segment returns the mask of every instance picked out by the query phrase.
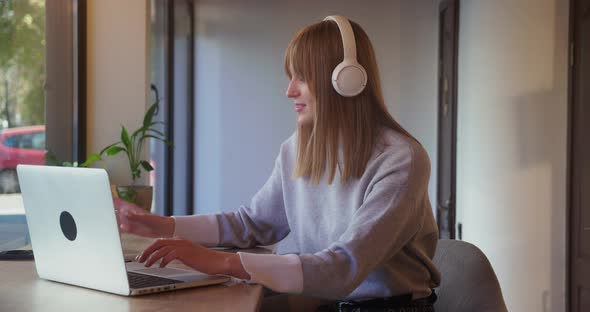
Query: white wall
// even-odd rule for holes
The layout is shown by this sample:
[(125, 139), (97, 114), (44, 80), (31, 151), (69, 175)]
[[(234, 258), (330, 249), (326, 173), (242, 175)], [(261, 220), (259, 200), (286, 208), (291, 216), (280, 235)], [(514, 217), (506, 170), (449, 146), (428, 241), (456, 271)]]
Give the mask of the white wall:
[[(197, 213), (205, 213), (236, 209), (240, 204), (248, 204), (252, 196), (268, 178), (280, 145), (295, 129), (295, 115), (291, 101), (284, 94), (288, 82), (283, 70), (283, 54), (290, 40), (299, 29), (333, 14), (345, 15), (362, 25), (374, 44), (380, 69), (386, 103), (396, 119), (423, 142), (433, 161), (433, 175), (436, 171), (436, 89), (437, 7), (433, 1), (405, 1), (402, 6), (399, 1), (372, 1), (370, 6), (359, 0), (300, 1), (294, 2), (259, 0), (244, 2), (224, 0), (220, 1), (200, 1), (196, 6), (196, 101), (195, 105), (196, 171), (195, 195)], [(405, 10), (409, 12), (408, 16), (399, 13)], [(402, 77), (410, 78), (402, 83)]]
[(392, 114), (396, 117), (398, 122), (418, 139), (429, 154), (431, 162), (431, 172), (429, 188), (429, 194), (433, 210), (436, 211), (437, 156), (438, 118), (437, 78), (438, 68), (438, 1), (426, 0), (400, 0), (400, 40), (398, 45), (400, 50), (399, 68), (393, 70), (399, 70), (399, 97), (394, 97), (388, 101)]
[(487, 254), (499, 278), (510, 311), (565, 311), (566, 214), (567, 70), (568, 1), (550, 0), (503, 0), (499, 1), (462, 1), (460, 24), (458, 119), (458, 159), (457, 194), (458, 222), (463, 223), (463, 239), (477, 245)]
[[(87, 138), (88, 142), (87, 154), (98, 152), (107, 145), (120, 140), (120, 125), (125, 125), (130, 132), (140, 126), (148, 103), (147, 93), (149, 80), (148, 59), (148, 1), (144, 0), (92, 0), (87, 2), (87, 117), (88, 128)], [(109, 172), (111, 182), (119, 184), (131, 184), (131, 179), (129, 166), (123, 154), (102, 163)], [(145, 184), (147, 180), (144, 173), (140, 182)]]

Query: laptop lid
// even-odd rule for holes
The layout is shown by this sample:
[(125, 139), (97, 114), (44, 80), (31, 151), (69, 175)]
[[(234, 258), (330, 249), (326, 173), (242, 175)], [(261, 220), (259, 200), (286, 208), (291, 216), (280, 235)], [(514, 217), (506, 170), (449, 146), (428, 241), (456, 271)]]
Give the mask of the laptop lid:
[[(218, 284), (230, 280), (228, 276), (208, 275), (200, 272), (175, 268), (146, 268), (140, 263), (125, 263), (112, 200), (107, 173), (102, 169), (19, 165), (17, 167), (32, 245), (35, 253), (35, 262), (38, 274), (41, 278), (123, 295), (140, 295), (177, 289)], [(151, 279), (146, 285), (145, 278), (134, 275), (132, 280), (128, 280), (127, 271), (167, 279), (167, 284), (162, 284), (162, 279), (156, 280)], [(137, 282), (140, 277), (141, 286), (130, 285), (130, 281)]]
[(41, 278), (129, 296), (129, 287), (117, 225), (107, 173), (102, 169), (18, 165), (17, 169), (32, 246), (35, 253), (35, 263), (38, 274)]

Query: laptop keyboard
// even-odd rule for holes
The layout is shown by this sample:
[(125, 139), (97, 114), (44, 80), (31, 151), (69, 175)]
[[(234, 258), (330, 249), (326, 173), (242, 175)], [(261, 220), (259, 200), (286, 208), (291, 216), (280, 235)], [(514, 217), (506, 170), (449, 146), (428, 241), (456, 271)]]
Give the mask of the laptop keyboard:
[(165, 285), (182, 283), (182, 281), (170, 279), (154, 276), (137, 273), (128, 271), (127, 273), (129, 284), (131, 288), (142, 288)]

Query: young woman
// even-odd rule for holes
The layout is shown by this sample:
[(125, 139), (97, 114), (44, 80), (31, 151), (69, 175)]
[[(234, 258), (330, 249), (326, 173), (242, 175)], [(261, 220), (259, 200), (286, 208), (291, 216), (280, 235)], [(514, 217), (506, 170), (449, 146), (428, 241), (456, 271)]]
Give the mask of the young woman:
[[(115, 199), (122, 231), (159, 239), (143, 252), (137, 260), (150, 266), (160, 260), (161, 267), (176, 259), (199, 271), (212, 274), (225, 274), (263, 285), (278, 292), (300, 294), (350, 303), (354, 307), (383, 308), (414, 307), (416, 311), (432, 311), (432, 303), (436, 297), (431, 290), (439, 284), (440, 274), (432, 261), (438, 238), (437, 226), (434, 220), (428, 196), (430, 165), (427, 154), (419, 142), (400, 126), (388, 112), (383, 99), (374, 51), (367, 35), (359, 25), (342, 17), (329, 17), (323, 21), (304, 28), (292, 40), (286, 51), (285, 70), (290, 80), (285, 94), (292, 100), (297, 119), (297, 131), (282, 144), (270, 178), (253, 198), (249, 206), (242, 206), (233, 212), (210, 215), (164, 217), (146, 213), (131, 205)], [(244, 248), (277, 243), (290, 233), (293, 237), (299, 253), (280, 255), (271, 254), (229, 253), (209, 249), (202, 246), (230, 246)], [(334, 74), (336, 66), (345, 68)]]

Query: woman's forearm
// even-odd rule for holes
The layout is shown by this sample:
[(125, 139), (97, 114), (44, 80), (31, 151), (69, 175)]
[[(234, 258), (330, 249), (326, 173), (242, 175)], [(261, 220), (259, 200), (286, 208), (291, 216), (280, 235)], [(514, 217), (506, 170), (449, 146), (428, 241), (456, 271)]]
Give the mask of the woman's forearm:
[(248, 280), (250, 279), (250, 275), (246, 271), (243, 266), (239, 255), (235, 253), (223, 252), (218, 252), (221, 253), (222, 261), (221, 260), (222, 266), (221, 271), (224, 271), (217, 274), (223, 274), (233, 276), (241, 279)]
[(174, 218), (170, 217), (164, 217), (163, 227), (162, 229), (164, 238), (165, 237), (166, 237), (170, 238), (174, 236), (175, 230), (175, 222)]

